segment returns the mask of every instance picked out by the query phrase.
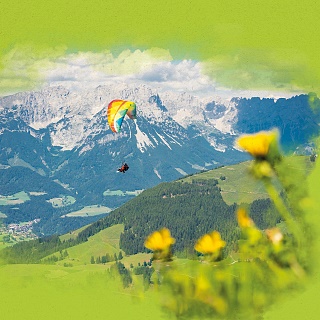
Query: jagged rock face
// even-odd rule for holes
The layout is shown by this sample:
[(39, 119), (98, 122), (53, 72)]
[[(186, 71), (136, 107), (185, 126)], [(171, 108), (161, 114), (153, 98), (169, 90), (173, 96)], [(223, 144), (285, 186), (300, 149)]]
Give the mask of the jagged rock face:
[[(48, 180), (48, 185), (57, 184), (64, 187), (67, 194), (72, 194), (82, 205), (95, 204), (105, 204), (112, 208), (127, 199), (115, 200), (110, 197), (106, 198), (103, 193), (107, 190), (133, 191), (148, 188), (164, 181), (171, 181), (188, 174), (222, 165), (232, 164), (250, 158), (245, 154), (234, 147), (235, 138), (242, 133), (252, 133), (261, 130), (267, 130), (277, 126), (282, 134), (282, 142), (290, 148), (300, 146), (308, 142), (311, 136), (318, 133), (318, 116), (314, 115), (309, 108), (307, 96), (299, 96), (288, 99), (241, 99), (237, 98), (227, 101), (207, 97), (201, 99), (185, 93), (166, 92), (161, 94), (146, 86), (108, 85), (86, 92), (72, 92), (62, 87), (49, 87), (41, 91), (33, 92), (26, 92), (0, 98), (0, 170), (9, 170), (20, 166), (33, 171), (33, 179), (39, 175), (42, 187), (44, 179)], [(135, 101), (137, 108), (137, 121), (127, 118), (123, 123), (121, 133), (115, 134), (109, 129), (106, 117), (106, 111), (109, 101), (117, 98)], [(115, 172), (124, 160), (131, 168), (124, 174)], [(12, 170), (12, 179), (7, 178), (14, 183), (16, 170)], [(6, 192), (4, 185), (2, 193)]]
[[(108, 102), (115, 98), (132, 100), (136, 102), (138, 109), (139, 117), (144, 117), (149, 119), (151, 123), (160, 122), (169, 117), (176, 122), (185, 128), (197, 122), (204, 123), (208, 118), (204, 112), (206, 102), (185, 93), (184, 94), (166, 93), (162, 97), (152, 89), (142, 85), (138, 87), (126, 86), (99, 86), (95, 90), (79, 94), (69, 91), (61, 86), (57, 87), (48, 88), (38, 92), (31, 92), (21, 93), (6, 97), (0, 99), (0, 112), (2, 107), (7, 113), (9, 109), (14, 112), (15, 116), (22, 120), (31, 127), (35, 129), (42, 129), (50, 126), (50, 134), (53, 145), (61, 146), (66, 150), (70, 150), (77, 146), (81, 145), (81, 141), (89, 132), (87, 127), (97, 114), (102, 111), (105, 112)], [(218, 119), (223, 118), (224, 114), (220, 112), (214, 119)], [(223, 128), (222, 132), (228, 133), (227, 129)]]

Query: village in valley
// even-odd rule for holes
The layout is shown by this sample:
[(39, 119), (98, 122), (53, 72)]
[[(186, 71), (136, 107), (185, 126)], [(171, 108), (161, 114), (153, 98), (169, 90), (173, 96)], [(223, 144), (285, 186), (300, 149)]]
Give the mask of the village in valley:
[(33, 232), (33, 225), (39, 222), (41, 220), (39, 219), (34, 219), (34, 220), (26, 222), (16, 223), (14, 223), (6, 225), (0, 220), (0, 241), (4, 244), (14, 244), (21, 241), (36, 239), (38, 238)]

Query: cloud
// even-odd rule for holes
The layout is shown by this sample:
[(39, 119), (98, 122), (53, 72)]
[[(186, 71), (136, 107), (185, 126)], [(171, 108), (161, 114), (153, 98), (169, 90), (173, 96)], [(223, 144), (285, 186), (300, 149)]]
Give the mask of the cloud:
[(16, 91), (46, 84), (52, 85), (59, 84), (70, 86), (75, 89), (80, 89), (86, 87), (95, 87), (101, 84), (114, 83), (125, 83), (127, 82), (141, 84), (142, 83), (157, 87), (160, 90), (166, 90), (170, 89), (182, 91), (190, 91), (205, 90), (212, 87), (213, 83), (208, 76), (203, 75), (201, 71), (201, 64), (190, 60), (174, 61), (173, 60), (168, 50), (153, 48), (145, 51), (137, 50), (133, 51), (125, 50), (115, 57), (110, 51), (96, 52), (88, 52), (68, 53), (64, 50), (39, 53), (35, 56), (30, 49), (20, 48), (16, 48), (8, 53), (6, 57), (7, 64), (0, 74), (0, 90), (5, 91)]
[[(0, 72), (0, 92), (4, 94), (13, 93), (19, 91), (39, 88), (44, 85), (63, 85), (73, 90), (79, 90), (95, 88), (99, 85), (114, 83), (145, 84), (160, 91), (169, 91), (187, 92), (194, 95), (203, 96), (221, 96), (225, 98), (235, 96), (269, 96), (273, 94), (265, 91), (240, 90), (240, 88), (233, 89), (220, 85), (213, 80), (216, 78), (226, 80), (227, 78), (230, 83), (242, 81), (253, 82), (265, 82), (269, 84), (280, 74), (281, 70), (275, 75), (266, 70), (259, 76), (259, 66), (258, 71), (242, 69), (236, 67), (242, 57), (218, 57), (213, 61), (202, 62), (191, 60), (174, 60), (167, 49), (153, 48), (146, 50), (124, 50), (117, 56), (108, 50), (97, 52), (84, 52), (68, 53), (65, 47), (34, 51), (29, 47), (17, 47), (8, 52), (4, 59), (4, 67)], [(279, 96), (285, 96), (278, 92)]]
[(215, 85), (214, 81), (202, 73), (201, 63), (190, 60), (183, 60), (181, 61), (160, 62), (151, 66), (145, 70), (136, 75), (136, 78), (140, 81), (144, 82), (162, 89), (163, 90), (169, 90), (188, 91), (196, 94), (202, 92), (213, 93)]

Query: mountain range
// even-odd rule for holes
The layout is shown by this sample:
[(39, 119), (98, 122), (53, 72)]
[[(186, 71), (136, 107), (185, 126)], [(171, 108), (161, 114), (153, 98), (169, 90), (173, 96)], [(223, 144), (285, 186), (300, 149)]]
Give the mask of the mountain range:
[[(74, 92), (61, 86), (45, 88), (39, 91), (23, 92), (0, 98), (0, 194), (2, 198), (24, 191), (30, 196), (22, 203), (1, 202), (0, 211), (7, 216), (6, 223), (24, 221), (41, 218), (36, 231), (40, 234), (50, 234), (56, 231), (55, 226), (65, 225), (65, 231), (74, 227), (79, 227), (103, 216), (99, 215), (87, 217), (60, 218), (68, 213), (92, 205), (106, 206), (111, 209), (118, 207), (143, 190), (154, 186), (162, 182), (171, 181), (189, 174), (247, 160), (250, 157), (235, 147), (235, 139), (241, 134), (267, 130), (277, 127), (281, 135), (281, 145), (286, 152), (298, 150), (303, 153), (313, 152), (311, 138), (319, 132), (319, 116), (313, 112), (308, 103), (308, 95), (295, 96), (289, 99), (253, 98), (249, 99), (237, 98), (226, 100), (211, 97), (199, 98), (186, 93), (167, 92), (161, 93), (144, 85), (136, 87), (124, 84), (112, 86), (100, 86), (93, 90), (78, 92)], [(133, 121), (127, 118), (124, 122), (120, 133), (114, 134), (109, 128), (106, 116), (107, 103), (115, 98), (131, 100), (137, 104), (137, 120)], [(74, 201), (53, 207), (51, 199), (73, 197)], [(124, 174), (116, 172), (118, 168), (125, 160), (131, 168)]]

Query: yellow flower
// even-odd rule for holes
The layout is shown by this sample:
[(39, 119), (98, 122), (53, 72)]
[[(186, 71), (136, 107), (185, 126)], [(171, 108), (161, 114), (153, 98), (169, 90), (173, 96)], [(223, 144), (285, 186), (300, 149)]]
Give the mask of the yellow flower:
[(154, 232), (148, 236), (144, 244), (146, 248), (147, 248), (153, 251), (162, 251), (168, 249), (171, 245), (175, 243), (175, 239), (171, 237), (170, 231), (166, 228)]
[(219, 232), (217, 231), (213, 231), (212, 233), (208, 234), (206, 234), (198, 240), (195, 246), (195, 250), (201, 253), (206, 254), (210, 254), (218, 252), (221, 249), (226, 246), (226, 242), (222, 240)]
[(278, 137), (278, 135), (277, 131), (273, 130), (274, 131), (262, 131), (256, 134), (244, 135), (238, 138), (237, 143), (239, 147), (240, 147), (249, 153), (254, 157), (259, 158), (264, 158), (268, 155), (270, 148), (270, 146), (276, 142)]
[(237, 211), (237, 218), (239, 226), (242, 228), (254, 227), (255, 225), (252, 219), (248, 216), (247, 211), (243, 208), (239, 208)]

